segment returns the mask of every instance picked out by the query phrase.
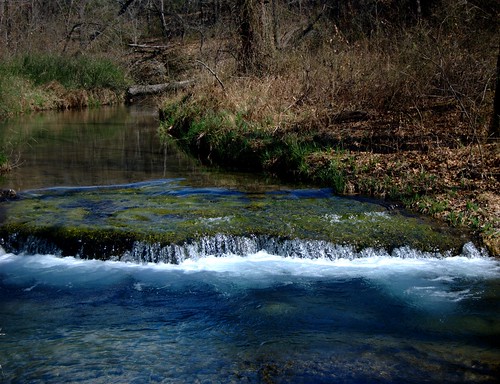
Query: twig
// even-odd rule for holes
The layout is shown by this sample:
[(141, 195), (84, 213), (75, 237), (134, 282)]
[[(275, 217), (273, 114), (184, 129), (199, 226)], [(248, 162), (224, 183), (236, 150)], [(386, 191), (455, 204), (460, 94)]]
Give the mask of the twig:
[(194, 60), (198, 63), (205, 67), (215, 78), (221, 86), (224, 91), (225, 91), (225, 87), (221, 80), (220, 79), (217, 75), (208, 65), (203, 62), (199, 60)]

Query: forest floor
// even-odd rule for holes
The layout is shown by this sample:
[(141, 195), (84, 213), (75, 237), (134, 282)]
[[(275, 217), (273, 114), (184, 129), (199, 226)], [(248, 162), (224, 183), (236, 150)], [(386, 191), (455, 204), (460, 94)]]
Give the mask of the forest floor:
[(500, 255), (500, 144), (482, 142), (472, 137), (464, 137), (466, 130), (461, 111), (456, 107), (443, 109), (437, 104), (424, 111), (404, 111), (376, 114), (363, 121), (327, 124), (315, 128), (311, 134), (330, 140), (332, 136), (347, 150), (344, 154), (333, 151), (323, 151), (311, 155), (308, 159), (313, 177), (327, 164), (333, 161), (348, 163), (345, 174), (347, 179), (345, 193), (365, 193), (379, 197), (399, 200), (408, 208), (446, 221), (451, 225), (468, 227), (476, 233), (493, 254)]

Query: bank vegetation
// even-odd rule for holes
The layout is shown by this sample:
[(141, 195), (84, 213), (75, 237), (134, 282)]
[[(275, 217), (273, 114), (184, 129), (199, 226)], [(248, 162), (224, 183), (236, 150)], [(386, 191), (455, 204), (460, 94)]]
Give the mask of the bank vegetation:
[[(128, 82), (125, 71), (108, 59), (66, 57), (53, 54), (28, 54), (0, 62), (0, 121), (21, 114), (49, 110), (63, 110), (81, 108), (95, 107), (124, 102), (125, 89)], [(12, 143), (0, 143), (0, 175), (7, 173), (16, 166), (16, 159), (10, 154)]]

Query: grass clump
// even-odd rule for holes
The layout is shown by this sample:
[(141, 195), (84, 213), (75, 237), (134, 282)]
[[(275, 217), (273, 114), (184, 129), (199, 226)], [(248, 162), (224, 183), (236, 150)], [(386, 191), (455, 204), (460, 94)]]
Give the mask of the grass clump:
[(175, 104), (166, 107), (164, 114), (166, 120), (162, 125), (163, 134), (182, 135), (182, 137), (178, 142), (183, 148), (196, 155), (206, 163), (227, 164), (231, 167), (240, 167), (249, 170), (262, 170), (262, 164), (259, 158), (261, 154), (258, 147), (270, 142), (268, 135), (264, 132), (257, 129), (251, 129), (245, 121), (224, 110), (204, 109), (203, 111), (194, 104), (183, 104), (179, 105)]
[(75, 58), (49, 54), (30, 54), (0, 62), (0, 119), (28, 112), (52, 109), (64, 109), (108, 104), (119, 101), (128, 83), (125, 73), (120, 67), (107, 59), (97, 59), (82, 57)]
[(73, 89), (79, 88), (84, 89), (106, 88), (114, 90), (124, 90), (128, 84), (124, 71), (109, 59), (94, 58), (90, 58), (82, 56), (76, 57), (71, 57), (56, 55), (30, 54), (14, 60), (13, 64), (14, 70), (24, 77), (30, 79), (36, 87), (55, 81), (59, 83), (66, 88)]
[(238, 105), (237, 109), (224, 107), (208, 94), (202, 94), (202, 96), (190, 96), (172, 100), (164, 106), (161, 113), (163, 122), (160, 130), (162, 136), (175, 136), (180, 145), (205, 163), (222, 165), (228, 168), (236, 168), (255, 171), (264, 171), (282, 176), (289, 179), (299, 179), (307, 173), (305, 158), (317, 149), (317, 143), (309, 138), (304, 137), (291, 131), (285, 133), (277, 131), (274, 119), (270, 116), (263, 115), (258, 119), (253, 108), (245, 105)]
[(0, 65), (0, 119), (19, 114), (32, 111), (48, 109), (54, 104), (54, 96), (49, 94), (43, 88), (37, 87), (29, 80), (13, 71), (4, 65)]
[(1, 175), (8, 172), (9, 168), (9, 166), (8, 159), (4, 152), (0, 149), (0, 175)]

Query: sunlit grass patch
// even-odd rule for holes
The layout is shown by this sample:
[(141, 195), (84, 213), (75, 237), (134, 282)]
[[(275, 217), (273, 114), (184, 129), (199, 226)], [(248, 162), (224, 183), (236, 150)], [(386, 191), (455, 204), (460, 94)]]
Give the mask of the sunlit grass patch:
[(85, 89), (106, 88), (117, 90), (124, 89), (128, 83), (124, 71), (114, 63), (108, 59), (94, 58), (90, 58), (82, 56), (76, 57), (71, 57), (56, 55), (28, 55), (18, 58), (13, 61), (13, 67), (19, 74), (28, 78), (37, 86), (47, 84), (54, 81), (58, 82), (67, 88), (81, 88)]
[(14, 58), (0, 63), (0, 119), (28, 112), (52, 109), (62, 109), (110, 104), (120, 100), (119, 94), (127, 87), (128, 81), (124, 70), (108, 59), (80, 57), (68, 57), (57, 55), (37, 55), (26, 55)]

